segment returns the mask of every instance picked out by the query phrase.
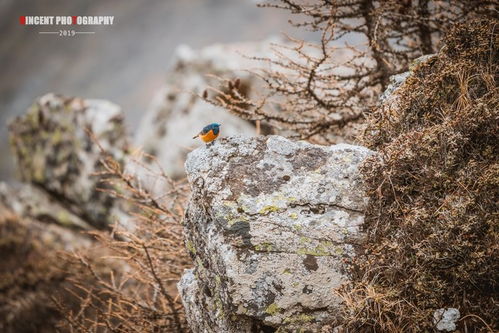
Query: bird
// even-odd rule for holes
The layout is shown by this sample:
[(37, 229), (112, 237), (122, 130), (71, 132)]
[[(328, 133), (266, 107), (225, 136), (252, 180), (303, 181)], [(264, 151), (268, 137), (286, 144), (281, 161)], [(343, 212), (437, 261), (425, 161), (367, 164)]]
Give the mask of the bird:
[(208, 144), (213, 142), (218, 136), (220, 132), (220, 128), (221, 124), (216, 123), (212, 123), (204, 127), (198, 134), (193, 137), (193, 139), (195, 139), (199, 137), (202, 141)]

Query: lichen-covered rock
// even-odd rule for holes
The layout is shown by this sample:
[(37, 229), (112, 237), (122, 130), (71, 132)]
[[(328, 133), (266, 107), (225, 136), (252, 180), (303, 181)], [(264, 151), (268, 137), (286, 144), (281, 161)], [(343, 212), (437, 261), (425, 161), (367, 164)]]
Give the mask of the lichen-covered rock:
[(67, 210), (92, 225), (101, 228), (109, 223), (114, 200), (106, 193), (99, 190), (100, 180), (96, 173), (101, 170), (100, 159), (104, 157), (98, 146), (87, 133), (88, 129), (98, 141), (101, 147), (117, 161), (123, 160), (126, 147), (126, 139), (121, 110), (117, 105), (101, 100), (85, 100), (77, 98), (66, 98), (52, 94), (48, 94), (38, 99), (31, 107), (26, 115), (17, 118), (9, 124), (11, 146), (16, 159), (19, 174), (22, 181), (30, 183), (47, 193), (51, 197), (62, 203)]
[(291, 141), (279, 136), (250, 138), (234, 137), (221, 139), (210, 147), (199, 148), (188, 155), (186, 169), (192, 188), (192, 195), (185, 218), (186, 245), (195, 262), (195, 269), (186, 273), (179, 285), (188, 320), (194, 332), (250, 332), (257, 328), (273, 327), (286, 331), (299, 329), (314, 331), (339, 308), (340, 300), (333, 291), (347, 280), (343, 260), (353, 255), (353, 243), (363, 236), (359, 231), (367, 201), (357, 167), (372, 152), (366, 148), (343, 144), (327, 147)]
[(162, 167), (170, 177), (176, 178), (185, 176), (184, 164), (187, 153), (193, 148), (203, 144), (199, 141), (191, 138), (207, 124), (215, 122), (223, 124), (222, 131), (222, 136), (241, 135), (252, 136), (255, 132), (254, 127), (248, 122), (232, 114), (225, 110), (206, 103), (194, 94), (200, 94), (210, 86), (218, 87), (221, 83), (211, 75), (233, 79), (236, 75), (240, 80), (240, 89), (242, 93), (248, 95), (254, 92), (258, 82), (254, 76), (245, 71), (256, 66), (264, 66), (259, 62), (251, 61), (242, 55), (265, 57), (270, 55), (270, 40), (259, 43), (217, 44), (196, 51), (184, 45), (176, 50), (175, 59), (165, 85), (155, 98), (149, 110), (142, 121), (135, 137), (134, 144), (149, 153), (156, 156)]

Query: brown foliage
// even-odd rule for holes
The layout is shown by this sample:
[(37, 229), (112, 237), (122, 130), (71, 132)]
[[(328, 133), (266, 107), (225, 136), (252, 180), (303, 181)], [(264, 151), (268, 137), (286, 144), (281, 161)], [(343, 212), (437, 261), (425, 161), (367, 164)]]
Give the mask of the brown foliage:
[(477, 20), (464, 24), (457, 24), (444, 40), (445, 46), (438, 55), (419, 67), (397, 93), (398, 105), (393, 109), (389, 104), (380, 107), (370, 116), (364, 142), (369, 147), (379, 152), (379, 158), (371, 159), (363, 167), (371, 200), (366, 214), (365, 227), (368, 239), (358, 259), (352, 263), (357, 267), (354, 282), (342, 292), (350, 311), (345, 313), (346, 326), (354, 331), (424, 331), (434, 329), (431, 319), (434, 309), (456, 306), (461, 312), (460, 327), (466, 332), (489, 332), (498, 328), (499, 266), (499, 224), (497, 214), (499, 195), (498, 123), (499, 95), (497, 80), (499, 62), (497, 20)]
[[(60, 262), (57, 256), (57, 251), (62, 246), (59, 237), (64, 232), (63, 228), (55, 227), (51, 228), (40, 222), (21, 218), (0, 203), (0, 251), (1, 255), (0, 266), (0, 331), (7, 333), (36, 332), (53, 332), (53, 328), (60, 316), (55, 306), (50, 300), (50, 295), (56, 292), (61, 292), (63, 288), (68, 286), (66, 267), (65, 262)], [(68, 302), (68, 307), (74, 305)]]
[(110, 158), (102, 161), (105, 171), (100, 174), (106, 186), (105, 191), (123, 200), (128, 213), (134, 216), (134, 222), (125, 226), (117, 223), (110, 234), (106, 232), (92, 233), (103, 247), (100, 251), (108, 254), (97, 260), (90, 258), (82, 253), (67, 256), (68, 260), (73, 263), (73, 269), (82, 272), (78, 275), (73, 275), (74, 288), (70, 290), (81, 307), (76, 311), (67, 308), (64, 302), (54, 299), (64, 316), (64, 321), (60, 322), (60, 328), (80, 332), (99, 332), (103, 331), (122, 332), (182, 332), (187, 331), (182, 305), (179, 300), (176, 284), (184, 270), (190, 265), (190, 260), (184, 248), (181, 222), (185, 200), (189, 192), (184, 183), (173, 182), (161, 171), (155, 171), (138, 158), (134, 161), (150, 178), (154, 178), (163, 185), (164, 194), (160, 197), (153, 196), (134, 175), (124, 171), (121, 165)]
[(274, 45), (274, 57), (270, 59), (253, 59), (267, 62), (268, 68), (255, 72), (267, 85), (267, 93), (258, 100), (253, 100), (239, 90), (237, 84), (227, 81), (222, 89), (210, 88), (201, 96), (208, 102), (225, 108), (248, 120), (263, 121), (280, 130), (288, 130), (289, 136), (325, 144), (335, 143), (335, 134), (347, 135), (354, 123), (362, 121), (366, 112), (376, 103), (378, 94), (386, 88), (391, 75), (407, 71), (411, 61), (421, 55), (434, 52), (439, 48), (442, 34), (454, 23), (463, 21), (475, 16), (494, 16), (494, 1), (464, 0), (451, 1), (371, 0), (319, 0), (311, 1), (289, 0), (277, 0), (259, 6), (288, 10), (298, 21), (290, 21), (295, 27), (302, 27), (320, 33), (320, 43), (307, 42), (289, 37), (286, 45)]

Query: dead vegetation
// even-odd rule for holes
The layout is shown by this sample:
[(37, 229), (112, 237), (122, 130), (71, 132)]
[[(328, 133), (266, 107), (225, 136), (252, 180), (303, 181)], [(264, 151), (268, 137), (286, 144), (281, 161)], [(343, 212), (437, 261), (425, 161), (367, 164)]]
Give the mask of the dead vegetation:
[(184, 248), (181, 222), (186, 197), (189, 192), (184, 183), (172, 182), (161, 170), (151, 168), (141, 162), (142, 158), (148, 159), (153, 157), (141, 155), (134, 160), (137, 165), (151, 177), (164, 184), (164, 193), (159, 197), (153, 196), (133, 173), (125, 171), (121, 164), (109, 158), (102, 161), (104, 170), (100, 175), (106, 185), (105, 191), (122, 200), (133, 220), (124, 225), (122, 220), (116, 223), (111, 233), (103, 232), (92, 233), (103, 248), (99, 252), (104, 254), (99, 258), (91, 258), (82, 252), (65, 255), (65, 259), (73, 265), (69, 272), (80, 272), (71, 276), (72, 287), (68, 290), (80, 305), (76, 311), (68, 308), (64, 302), (57, 298), (53, 298), (64, 318), (59, 324), (59, 329), (80, 332), (186, 332), (187, 328), (176, 286), (184, 269), (190, 265), (190, 260)]
[(58, 318), (56, 308), (51, 304), (49, 294), (64, 284), (67, 274), (62, 270), (63, 266), (58, 264), (56, 253), (57, 247), (52, 244), (43, 229), (43, 224), (38, 224), (22, 219), (0, 203), (0, 252), (2, 256), (0, 262), (0, 331), (8, 333), (27, 332), (52, 332), (53, 326)]
[(463, 332), (491, 332), (499, 327), (498, 287), (499, 225), (497, 213), (499, 169), (498, 132), (499, 91), (497, 81), (499, 58), (497, 21), (478, 20), (456, 25), (444, 40), (445, 46), (438, 55), (419, 67), (397, 93), (398, 106), (394, 109), (388, 105), (377, 108), (369, 118), (364, 143), (379, 152), (379, 158), (368, 161), (363, 167), (371, 199), (364, 227), (369, 236), (357, 260), (353, 262), (356, 268), (355, 281), (342, 291), (347, 307), (343, 324), (352, 331), (413, 332), (433, 330), (432, 315), (437, 308), (454, 307), (461, 311), (459, 327)]
[(252, 99), (240, 91), (237, 81), (225, 81), (222, 88), (209, 88), (202, 96), (208, 102), (225, 108), (245, 119), (265, 123), (288, 136), (322, 144), (336, 143), (339, 135), (351, 142), (357, 133), (356, 123), (362, 122), (367, 111), (376, 104), (379, 95), (387, 86), (391, 75), (407, 71), (411, 61), (421, 55), (436, 52), (441, 45), (441, 37), (453, 24), (478, 16), (494, 16), (494, 1), (463, 0), (455, 1), (426, 1), (324, 0), (307, 1), (293, 0), (275, 0), (259, 6), (287, 10), (292, 16), (290, 23), (296, 27), (312, 30), (320, 35), (318, 43), (294, 39), (290, 36), (284, 45), (274, 45), (274, 56), (270, 58), (253, 58), (267, 64), (266, 68), (255, 72), (263, 81), (266, 87), (264, 95), (259, 99)]

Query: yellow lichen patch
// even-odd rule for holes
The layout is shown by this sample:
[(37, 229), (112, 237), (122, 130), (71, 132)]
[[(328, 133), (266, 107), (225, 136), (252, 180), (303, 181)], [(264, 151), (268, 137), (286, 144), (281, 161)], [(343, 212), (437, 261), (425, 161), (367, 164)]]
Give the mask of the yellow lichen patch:
[(345, 253), (343, 248), (342, 248), (338, 246), (339, 247), (336, 247), (334, 251), (336, 255), (339, 255), (340, 256), (344, 254)]
[(66, 211), (61, 209), (57, 213), (57, 219), (60, 224), (66, 226), (72, 226), (73, 224), (71, 219), (71, 215)]
[(324, 247), (325, 246), (320, 244), (313, 248), (301, 248), (296, 251), (297, 254), (305, 255), (322, 256), (328, 256), (332, 254)]
[(278, 312), (279, 314), (279, 308), (276, 303), (272, 303), (265, 309), (265, 313), (266, 313), (272, 316), (277, 314)]
[(241, 215), (235, 215), (229, 214), (225, 219), (227, 222), (227, 224), (229, 227), (239, 222), (248, 222), (249, 220), (247, 216)]
[(237, 203), (233, 201), (229, 200), (224, 200), (223, 199), (222, 204), (227, 207), (233, 208), (237, 207)]
[(61, 129), (56, 129), (52, 135), (51, 138), (52, 144), (56, 145), (62, 141), (62, 133)]
[(313, 321), (315, 318), (314, 316), (305, 314), (301, 314), (299, 315), (298, 315), (286, 318), (284, 321), (285, 324), (301, 323), (305, 323)]
[(254, 246), (255, 251), (264, 252), (269, 252), (273, 250), (274, 248), (272, 244), (270, 243), (262, 243)]
[(269, 205), (264, 207), (258, 211), (258, 214), (263, 215), (267, 215), (273, 212), (278, 212), (280, 210), (279, 207), (271, 205)]
[(191, 241), (187, 241), (186, 246), (189, 252), (193, 254), (194, 255), (196, 255), (196, 250), (193, 243)]
[(300, 243), (304, 244), (307, 243), (311, 242), (311, 239), (307, 237), (303, 236), (302, 235), (299, 239)]

